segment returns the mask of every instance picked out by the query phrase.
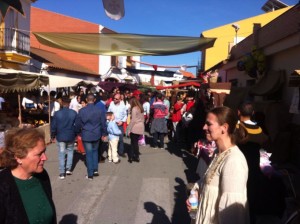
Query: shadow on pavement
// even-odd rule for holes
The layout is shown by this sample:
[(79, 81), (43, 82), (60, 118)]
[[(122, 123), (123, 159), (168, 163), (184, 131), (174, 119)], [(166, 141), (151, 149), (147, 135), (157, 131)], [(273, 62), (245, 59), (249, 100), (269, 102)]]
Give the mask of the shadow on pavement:
[(73, 157), (72, 171), (73, 170), (75, 170), (76, 166), (79, 161), (82, 161), (85, 165), (86, 167), (86, 162), (85, 155), (82, 154), (75, 151)]
[(195, 156), (184, 149), (183, 150), (183, 145), (179, 143), (175, 143), (171, 141), (170, 140), (167, 144), (167, 149), (170, 154), (173, 154), (181, 158), (185, 164), (187, 168), (184, 171), (186, 175), (188, 183), (193, 183), (199, 180), (199, 176), (196, 173), (196, 169), (198, 164), (198, 160)]
[(154, 224), (160, 224), (158, 223), (167, 224), (171, 224), (171, 223), (167, 215), (166, 214), (164, 209), (160, 206), (155, 204), (156, 203), (150, 202), (145, 202), (144, 205), (144, 209), (145, 209), (147, 213), (152, 213), (153, 215), (152, 221), (149, 223)]
[(173, 224), (190, 223), (190, 218), (189, 214), (187, 210), (186, 204), (187, 194), (186, 185), (184, 181), (180, 178), (176, 177), (175, 180), (175, 181), (179, 184), (174, 187), (176, 191), (174, 194), (174, 199), (175, 203), (174, 204), (174, 208), (173, 213), (171, 219), (171, 223)]
[(66, 214), (66, 216), (65, 214), (59, 222), (59, 224), (77, 224), (78, 216), (74, 214)]

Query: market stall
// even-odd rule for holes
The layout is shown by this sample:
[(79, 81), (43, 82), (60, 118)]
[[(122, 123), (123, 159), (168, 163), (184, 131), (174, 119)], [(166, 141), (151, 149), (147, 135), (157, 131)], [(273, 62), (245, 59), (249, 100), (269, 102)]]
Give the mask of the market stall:
[[(39, 89), (42, 85), (47, 86), (49, 83), (49, 78), (40, 74), (23, 71), (8, 69), (0, 68), (0, 93), (17, 93), (18, 111), (18, 117), (12, 117), (10, 111), (2, 110), (0, 115), (1, 119), (0, 121), (1, 127), (0, 133), (12, 127), (17, 126), (18, 123), (20, 127), (28, 127), (22, 124), (22, 120), (21, 93), (22, 93)], [(50, 128), (49, 124), (44, 124), (43, 130), (47, 138), (45, 139), (47, 144), (50, 140), (48, 138), (47, 133), (50, 132)], [(17, 99), (12, 99), (15, 100)], [(50, 134), (49, 137), (50, 139)]]

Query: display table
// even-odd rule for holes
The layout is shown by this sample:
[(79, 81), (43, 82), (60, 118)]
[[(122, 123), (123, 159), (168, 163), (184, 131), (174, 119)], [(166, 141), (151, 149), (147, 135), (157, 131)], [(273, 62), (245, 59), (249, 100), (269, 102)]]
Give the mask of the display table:
[(45, 124), (36, 128), (40, 130), (45, 134), (45, 142), (46, 144), (50, 143), (51, 139), (50, 126), (50, 124)]

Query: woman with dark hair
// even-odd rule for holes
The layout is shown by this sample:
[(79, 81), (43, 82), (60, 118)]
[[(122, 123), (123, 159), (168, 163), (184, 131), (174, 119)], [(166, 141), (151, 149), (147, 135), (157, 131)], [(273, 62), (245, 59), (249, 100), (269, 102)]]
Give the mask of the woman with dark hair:
[(138, 141), (140, 136), (144, 134), (144, 119), (143, 108), (138, 99), (134, 97), (133, 96), (130, 100), (131, 110), (131, 119), (129, 124), (127, 128), (128, 128), (128, 135), (130, 136), (131, 142), (131, 146), (128, 153), (129, 158), (128, 160), (131, 164), (133, 160), (134, 161), (139, 162), (139, 148)]
[[(227, 107), (218, 107), (213, 109), (208, 113), (204, 127), (204, 129), (208, 141), (215, 141), (218, 150), (205, 174), (203, 179), (196, 183), (193, 189), (197, 191), (199, 195), (199, 205), (196, 218), (196, 224), (213, 224), (222, 223), (249, 224), (249, 215), (247, 203), (247, 188), (248, 168), (246, 160), (243, 154), (236, 145), (236, 140), (240, 139), (244, 136), (245, 130), (236, 128), (238, 120), (237, 116), (233, 110)], [(187, 200), (188, 209), (190, 210), (190, 205)]]
[(49, 176), (43, 167), (47, 158), (45, 153), (46, 149), (44, 137), (43, 133), (36, 129), (13, 129), (8, 131), (5, 137), (5, 147), (3, 151), (0, 155), (0, 165), (6, 168), (0, 172), (0, 223), (19, 224), (39, 223), (50, 224), (56, 223), (56, 216), (54, 204), (52, 198), (52, 193)]

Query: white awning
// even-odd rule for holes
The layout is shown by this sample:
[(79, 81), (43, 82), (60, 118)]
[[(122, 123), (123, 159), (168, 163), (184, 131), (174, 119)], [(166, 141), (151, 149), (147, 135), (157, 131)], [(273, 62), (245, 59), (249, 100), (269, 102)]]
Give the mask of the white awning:
[(80, 82), (84, 81), (85, 83), (94, 85), (98, 85), (98, 82), (96, 81), (83, 80), (83, 79), (67, 77), (54, 75), (44, 75), (49, 77), (49, 84), (51, 88), (57, 88), (70, 87), (75, 86)]

